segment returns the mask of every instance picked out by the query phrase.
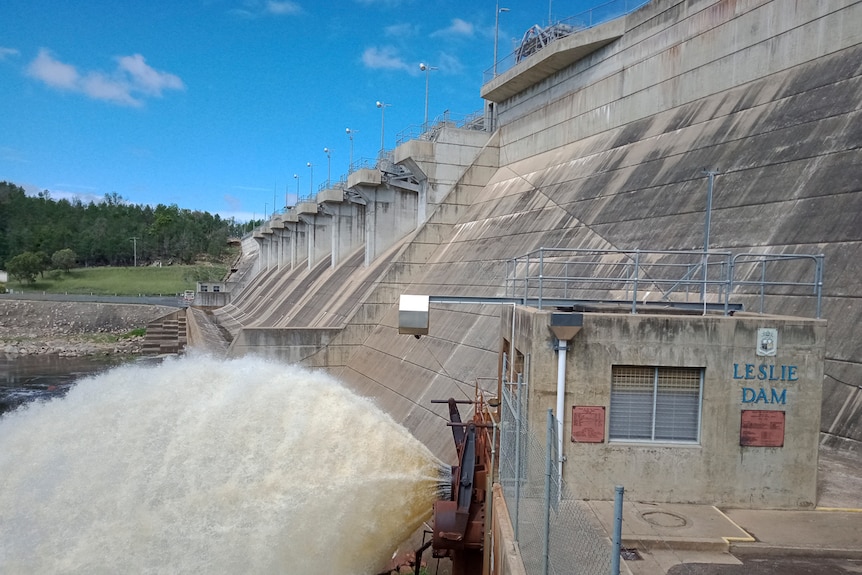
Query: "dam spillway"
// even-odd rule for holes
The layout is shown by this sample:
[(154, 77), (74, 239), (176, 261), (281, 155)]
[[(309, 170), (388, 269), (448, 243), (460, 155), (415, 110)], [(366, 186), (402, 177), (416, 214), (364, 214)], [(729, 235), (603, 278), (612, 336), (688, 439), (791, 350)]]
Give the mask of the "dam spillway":
[[(232, 354), (260, 353), (330, 370), (362, 394), (373, 397), (436, 453), (451, 459), (451, 448), (427, 399), (470, 396), (478, 380), (498, 374), (499, 310), (487, 305), (435, 306), (435, 329), (420, 340), (397, 335), (397, 299), (401, 293), (502, 296), (505, 261), (542, 247), (609, 249), (695, 249), (702, 245), (707, 181), (704, 170), (718, 170), (712, 212), (711, 249), (825, 254), (827, 270), (822, 313), (829, 323), (821, 429), (824, 441), (859, 446), (862, 364), (855, 328), (862, 314), (858, 299), (862, 199), (858, 166), (862, 164), (862, 123), (859, 110), (862, 3), (849, 0), (801, 3), (784, 0), (656, 0), (627, 15), (558, 41), (553, 50), (534, 53), (483, 85), (489, 133), (444, 125), (434, 140), (407, 142), (392, 152), (391, 164), (354, 173), (339, 199), (358, 205), (354, 225), (379, 226), (350, 243), (328, 243), (357, 250), (333, 263), (308, 245), (314, 222), (305, 214), (270, 222), (257, 238), (259, 273), (230, 305), (214, 313), (233, 332)], [(785, 315), (802, 313), (795, 302), (778, 298), (769, 301), (769, 312)], [(399, 222), (390, 238), (380, 232), (385, 205)]]

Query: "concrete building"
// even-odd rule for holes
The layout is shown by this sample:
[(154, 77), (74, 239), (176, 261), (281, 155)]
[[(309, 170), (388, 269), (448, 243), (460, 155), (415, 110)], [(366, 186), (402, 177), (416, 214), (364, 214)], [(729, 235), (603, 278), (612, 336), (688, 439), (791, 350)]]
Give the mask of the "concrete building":
[[(579, 497), (592, 500), (611, 500), (613, 485), (624, 485), (631, 500), (670, 503), (687, 503), (762, 508), (814, 508), (817, 498), (817, 460), (826, 326), (825, 321), (760, 315), (692, 315), (669, 309), (636, 314), (593, 311), (563, 313), (523, 306), (505, 307), (502, 314), (501, 337), (516, 374), (504, 374), (505, 386), (521, 380), (532, 430), (543, 430), (547, 410), (562, 404), (563, 481), (579, 487)], [(561, 364), (557, 360), (560, 338), (569, 345)], [(573, 323), (578, 329), (565, 331)]]
[(196, 307), (213, 308), (221, 307), (230, 302), (230, 292), (229, 285), (225, 282), (197, 282), (194, 300), (192, 305)]

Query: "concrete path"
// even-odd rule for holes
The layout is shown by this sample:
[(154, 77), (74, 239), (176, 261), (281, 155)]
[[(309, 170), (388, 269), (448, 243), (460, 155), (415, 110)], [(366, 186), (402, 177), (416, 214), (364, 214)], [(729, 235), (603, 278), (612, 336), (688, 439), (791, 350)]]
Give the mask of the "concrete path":
[[(862, 456), (821, 448), (819, 471), (820, 493), (817, 510), (778, 510), (721, 509), (707, 505), (653, 504), (625, 502), (623, 514), (623, 548), (637, 551), (625, 560), (621, 572), (642, 575), (814, 575), (862, 573)], [(596, 501), (588, 503), (607, 533), (612, 533), (613, 502)]]

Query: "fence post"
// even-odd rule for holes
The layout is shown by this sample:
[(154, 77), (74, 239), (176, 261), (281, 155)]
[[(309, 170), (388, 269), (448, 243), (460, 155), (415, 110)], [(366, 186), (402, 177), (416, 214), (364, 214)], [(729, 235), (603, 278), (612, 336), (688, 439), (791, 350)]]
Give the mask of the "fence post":
[(611, 564), (611, 575), (620, 575), (620, 560), (621, 544), (622, 522), (623, 498), (624, 490), (623, 486), (617, 485), (615, 488), (614, 511), (614, 521)]
[(515, 440), (515, 490), (514, 529), (514, 537), (515, 541), (519, 541), (519, 511), (521, 484), (521, 435), (523, 431), (522, 426), (522, 373), (517, 373), (517, 403), (515, 429), (516, 433)]
[(824, 255), (821, 254), (815, 257), (816, 262), (815, 271), (815, 281), (816, 285), (815, 289), (816, 293), (816, 318), (821, 319), (822, 296), (823, 276), (823, 265)]
[(637, 294), (638, 288), (639, 266), (639, 255), (640, 249), (635, 250), (634, 275), (633, 281), (632, 300), (632, 309), (631, 314), (637, 314)]
[(551, 478), (554, 466), (552, 462), (553, 456), (555, 425), (553, 411), (548, 408), (547, 416), (546, 464), (544, 494), (544, 512), (542, 566), (542, 574), (547, 575), (549, 572), (549, 550), (550, 528), (551, 488)]
[(544, 248), (539, 248), (539, 268), (538, 309), (542, 309), (543, 292), (544, 270)]

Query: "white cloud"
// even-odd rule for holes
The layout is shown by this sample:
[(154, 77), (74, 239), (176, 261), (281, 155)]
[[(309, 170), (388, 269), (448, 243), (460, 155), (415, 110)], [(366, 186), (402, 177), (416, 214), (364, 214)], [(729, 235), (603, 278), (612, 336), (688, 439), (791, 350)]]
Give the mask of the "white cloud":
[(402, 23), (400, 24), (391, 25), (384, 28), (384, 34), (391, 37), (402, 38), (410, 37), (414, 36), (417, 29), (417, 27), (410, 23)]
[(0, 146), (0, 160), (9, 162), (14, 163), (27, 163), (28, 161), (24, 155), (20, 150), (10, 147)]
[(184, 90), (184, 85), (181, 79), (177, 76), (169, 73), (158, 71), (147, 65), (143, 56), (139, 54), (135, 54), (131, 56), (118, 57), (119, 69), (126, 72), (131, 77), (134, 87), (143, 92), (152, 95), (161, 96), (163, 90), (167, 89)]
[(280, 1), (271, 0), (266, 3), (265, 11), (270, 14), (277, 15), (289, 15), (296, 14), (301, 12), (301, 7), (294, 2), (288, 0)]
[(79, 75), (75, 67), (61, 62), (53, 58), (47, 49), (42, 48), (35, 59), (31, 63), (26, 71), (30, 76), (40, 80), (53, 87), (74, 90), (79, 81)]
[(127, 83), (119, 82), (100, 73), (96, 72), (91, 72), (81, 80), (80, 84), (77, 88), (82, 92), (94, 99), (107, 101), (130, 106), (139, 106), (143, 103), (131, 95), (130, 91), (130, 87)]
[(7, 57), (12, 56), (16, 56), (20, 53), (17, 49), (0, 46), (0, 61), (4, 60)]
[(464, 65), (457, 57), (447, 53), (440, 53), (437, 59), (437, 63), (440, 69), (449, 74), (461, 74), (464, 70)]
[(48, 49), (42, 48), (26, 70), (28, 75), (52, 87), (84, 94), (92, 98), (129, 106), (143, 106), (143, 97), (161, 97), (165, 90), (182, 90), (186, 87), (178, 76), (157, 70), (149, 66), (142, 55), (138, 54), (116, 57), (117, 67), (110, 73), (91, 71), (81, 74), (74, 65), (64, 63), (54, 58)]
[(412, 2), (412, 0), (356, 0), (357, 3), (362, 5), (369, 6), (377, 5), (389, 8), (400, 7), (398, 6), (406, 5)]
[(457, 36), (472, 37), (474, 34), (474, 28), (473, 24), (459, 18), (454, 18), (449, 27), (436, 31), (431, 34), (432, 37), (443, 36)]
[(414, 67), (407, 64), (394, 47), (386, 46), (381, 48), (375, 47), (370, 47), (365, 50), (362, 55), (362, 62), (366, 67), (374, 69), (383, 69), (413, 71)]
[(296, 2), (292, 0), (244, 0), (243, 6), (229, 10), (229, 13), (247, 19), (253, 19), (268, 16), (282, 16), (298, 14), (302, 13), (302, 7)]
[[(32, 197), (37, 197), (40, 193), (47, 192), (53, 200), (57, 201), (64, 199), (68, 201), (80, 200), (83, 204), (96, 203), (100, 203), (104, 201), (104, 195), (100, 195), (95, 191), (98, 189), (90, 186), (83, 186), (71, 184), (56, 184), (50, 188), (43, 188), (30, 183), (26, 183), (20, 186), (25, 190), (25, 194)], [(84, 192), (74, 191), (76, 188)], [(66, 189), (71, 187), (73, 190)]]

